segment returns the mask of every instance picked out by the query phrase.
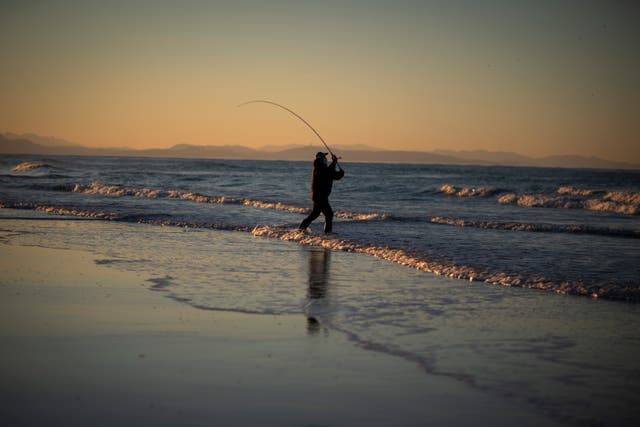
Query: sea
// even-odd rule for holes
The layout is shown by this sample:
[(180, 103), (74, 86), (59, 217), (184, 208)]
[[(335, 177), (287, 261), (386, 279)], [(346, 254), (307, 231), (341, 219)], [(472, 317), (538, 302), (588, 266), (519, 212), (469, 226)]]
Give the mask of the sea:
[(312, 226), (312, 235), (294, 231), (310, 208), (310, 162), (296, 162), (88, 157), (54, 157), (35, 160), (29, 157), (4, 156), (0, 163), (0, 203), (2, 207), (37, 210), (54, 214), (183, 227), (234, 230), (339, 250), (361, 252), (431, 273), (478, 282), (540, 289), (558, 293), (640, 302), (640, 171), (353, 163), (344, 165), (345, 179), (336, 182), (331, 200), (336, 217), (335, 235), (321, 235), (322, 216)]
[[(340, 163), (346, 175), (334, 184), (330, 200), (335, 213), (333, 233), (324, 235), (322, 215), (304, 232), (297, 227), (310, 209), (310, 181), (313, 151), (308, 162), (117, 157), (3, 155), (0, 160), (0, 219), (60, 218), (60, 226), (47, 228), (32, 221), (30, 242), (36, 244), (88, 249), (104, 255), (103, 264), (120, 263), (117, 267), (158, 273), (148, 287), (197, 308), (273, 315), (306, 314), (310, 333), (331, 330), (346, 334), (360, 347), (396, 355), (418, 364), (428, 374), (449, 376), (473, 386), (516, 399), (571, 425), (618, 425), (638, 415), (640, 395), (640, 171), (526, 167)], [(239, 249), (248, 238), (255, 242), (252, 248), (226, 260), (216, 260), (208, 241)], [(151, 257), (156, 240), (170, 244), (174, 251)], [(89, 220), (97, 231), (88, 236), (73, 224)], [(124, 238), (130, 235), (152, 236), (127, 245)], [(293, 248), (302, 247), (307, 255), (300, 265)], [(296, 268), (276, 269), (276, 258)], [(210, 275), (225, 276), (222, 285)]]

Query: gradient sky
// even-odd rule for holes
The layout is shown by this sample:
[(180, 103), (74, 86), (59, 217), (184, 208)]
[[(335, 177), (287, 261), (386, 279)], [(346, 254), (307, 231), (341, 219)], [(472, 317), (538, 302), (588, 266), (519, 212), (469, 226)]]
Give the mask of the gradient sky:
[(426, 150), (502, 150), (537, 156), (556, 154), (594, 155), (608, 159), (640, 162), (640, 24), (640, 8), (635, 1), (238, 1), (99, 1), (2, 1), (0, 5), (0, 131), (58, 136), (89, 146), (167, 147), (179, 143), (252, 146), (315, 143), (313, 134), (285, 112), (261, 103), (239, 108), (235, 105), (250, 99), (270, 99), (293, 108), (317, 128), (330, 145), (363, 144), (389, 149)]

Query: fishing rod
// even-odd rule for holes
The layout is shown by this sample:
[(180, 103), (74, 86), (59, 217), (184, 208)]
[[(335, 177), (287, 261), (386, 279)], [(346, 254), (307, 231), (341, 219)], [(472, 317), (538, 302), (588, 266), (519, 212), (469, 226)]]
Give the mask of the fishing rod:
[(262, 103), (271, 104), (281, 108), (285, 110), (293, 115), (299, 119), (311, 129), (324, 145), (328, 151), (333, 157), (337, 158), (319, 133), (302, 117), (291, 109), (287, 107), (272, 101), (268, 100), (252, 100), (239, 104), (238, 107), (241, 107), (248, 104), (257, 103)]

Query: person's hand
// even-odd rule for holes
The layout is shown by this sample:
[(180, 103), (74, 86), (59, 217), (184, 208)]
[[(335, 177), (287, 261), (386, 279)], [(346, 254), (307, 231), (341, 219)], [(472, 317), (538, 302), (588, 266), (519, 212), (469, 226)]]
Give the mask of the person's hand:
[(334, 154), (332, 154), (332, 161), (335, 162), (338, 160), (337, 156)]

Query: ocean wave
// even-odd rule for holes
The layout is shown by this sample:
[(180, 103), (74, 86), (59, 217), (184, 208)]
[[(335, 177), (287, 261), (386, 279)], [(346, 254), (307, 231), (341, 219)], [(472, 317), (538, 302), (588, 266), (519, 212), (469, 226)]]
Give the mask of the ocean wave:
[(541, 275), (525, 276), (503, 272), (493, 272), (466, 266), (462, 266), (435, 259), (426, 253), (407, 249), (359, 243), (348, 239), (343, 239), (337, 236), (310, 233), (303, 231), (286, 227), (270, 226), (256, 226), (252, 231), (253, 235), (289, 241), (311, 246), (315, 246), (333, 250), (360, 253), (413, 268), (421, 271), (453, 278), (467, 280), (471, 282), (478, 281), (510, 287), (518, 287), (536, 289), (554, 292), (559, 294), (588, 296), (594, 298), (600, 298), (624, 300), (640, 302), (640, 286), (632, 285), (621, 287), (616, 284), (603, 283), (599, 284), (586, 284), (582, 282), (556, 281), (551, 280)]
[(0, 202), (0, 208), (33, 210), (49, 214), (65, 216), (72, 216), (86, 218), (90, 218), (108, 220), (114, 220), (119, 218), (119, 214), (88, 210), (72, 207), (64, 207), (25, 202), (10, 203)]
[(203, 222), (170, 219), (167, 214), (134, 214), (107, 212), (71, 207), (40, 204), (38, 203), (21, 202), (13, 203), (0, 202), (0, 208), (24, 210), (32, 210), (48, 214), (64, 216), (71, 216), (83, 218), (91, 218), (101, 220), (135, 223), (165, 226), (172, 226), (184, 228), (204, 228), (231, 231), (251, 231), (254, 226), (240, 226), (223, 223)]
[(485, 229), (516, 231), (537, 232), (565, 233), (578, 234), (585, 234), (616, 237), (636, 238), (640, 238), (640, 231), (629, 229), (618, 229), (585, 225), (565, 225), (542, 223), (530, 223), (508, 222), (467, 220), (442, 217), (432, 217), (429, 222), (436, 224), (447, 225), (459, 227), (469, 227)]
[(191, 192), (182, 192), (178, 190), (168, 190), (141, 188), (128, 188), (121, 185), (107, 185), (94, 182), (88, 185), (79, 184), (75, 184), (71, 191), (75, 193), (79, 193), (91, 195), (102, 195), (114, 197), (122, 197), (127, 196), (143, 198), (180, 198), (202, 203), (242, 203), (241, 199), (236, 199), (221, 197), (213, 197)]
[(453, 196), (462, 198), (469, 197), (479, 197), (484, 198), (493, 196), (497, 194), (505, 192), (506, 190), (494, 187), (457, 187), (449, 184), (445, 184), (438, 188), (436, 192), (442, 193), (449, 196)]
[(459, 187), (445, 183), (435, 191), (448, 196), (463, 198), (487, 198), (497, 196), (499, 204), (513, 204), (523, 207), (530, 207), (576, 209), (582, 209), (594, 211), (608, 212), (627, 215), (640, 215), (640, 191), (623, 191), (588, 189), (578, 188), (571, 186), (561, 186), (551, 193), (525, 194), (520, 194), (507, 190), (495, 187)]
[(159, 215), (132, 215), (95, 211), (72, 207), (54, 206), (31, 203), (0, 203), (0, 208), (28, 209), (56, 215), (71, 216), (111, 221), (133, 222), (154, 225), (179, 227), (186, 229), (204, 228), (222, 230), (250, 232), (255, 236), (272, 238), (339, 251), (360, 253), (437, 275), (476, 282), (484, 282), (497, 285), (545, 290), (560, 294), (589, 296), (593, 298), (602, 298), (640, 302), (640, 286), (636, 284), (622, 286), (615, 283), (586, 284), (578, 281), (554, 281), (541, 275), (526, 276), (454, 264), (447, 261), (436, 259), (425, 252), (403, 248), (398, 248), (358, 242), (335, 235), (316, 234), (296, 229), (294, 224), (282, 225), (245, 226), (222, 223), (200, 222), (166, 219)]
[(122, 197), (126, 196), (144, 198), (170, 198), (187, 200), (198, 203), (225, 204), (238, 204), (257, 208), (278, 210), (299, 213), (305, 213), (309, 211), (307, 209), (278, 202), (269, 202), (236, 197), (220, 196), (214, 196), (191, 192), (176, 190), (171, 190), (140, 188), (130, 188), (119, 185), (107, 185), (94, 182), (88, 185), (78, 184), (74, 185), (72, 192), (90, 195), (101, 195), (115, 197)]
[(595, 194), (602, 194), (606, 192), (600, 190), (578, 189), (571, 186), (561, 186), (555, 191), (559, 194), (571, 196), (591, 196)]
[(263, 209), (271, 209), (275, 210), (286, 211), (303, 214), (310, 212), (307, 208), (305, 208), (284, 204), (280, 202), (266, 202), (255, 200), (248, 199), (244, 199), (242, 203), (243, 205), (251, 207), (255, 207)]
[(377, 213), (361, 213), (351, 212), (337, 211), (334, 216), (338, 218), (351, 220), (354, 221), (385, 221), (391, 219), (391, 216), (387, 214)]
[(548, 194), (529, 194), (519, 195), (515, 193), (504, 194), (498, 198), (498, 202), (502, 204), (515, 204), (524, 207), (562, 208), (569, 209), (582, 209), (594, 211), (608, 212), (627, 215), (636, 215), (640, 214), (640, 192), (632, 191), (613, 191), (601, 190), (581, 189), (565, 186), (567, 187), (559, 187), (554, 193)]
[(30, 171), (35, 169), (46, 168), (51, 168), (51, 165), (48, 164), (44, 162), (23, 162), (13, 168), (12, 169), (13, 172), (25, 172)]
[[(119, 185), (108, 185), (97, 183), (93, 183), (88, 185), (78, 184), (61, 186), (57, 187), (59, 190), (90, 195), (100, 195), (116, 197), (125, 197), (125, 196), (156, 199), (157, 198), (171, 198), (187, 200), (198, 203), (227, 204), (234, 204), (257, 208), (291, 212), (301, 214), (308, 214), (311, 209), (279, 202), (264, 201), (238, 197), (214, 196), (191, 192), (187, 192), (176, 190), (149, 189), (147, 188), (130, 188)], [(339, 211), (335, 213), (335, 217), (355, 221), (385, 220), (389, 218), (386, 214), (374, 213), (364, 213)]]

